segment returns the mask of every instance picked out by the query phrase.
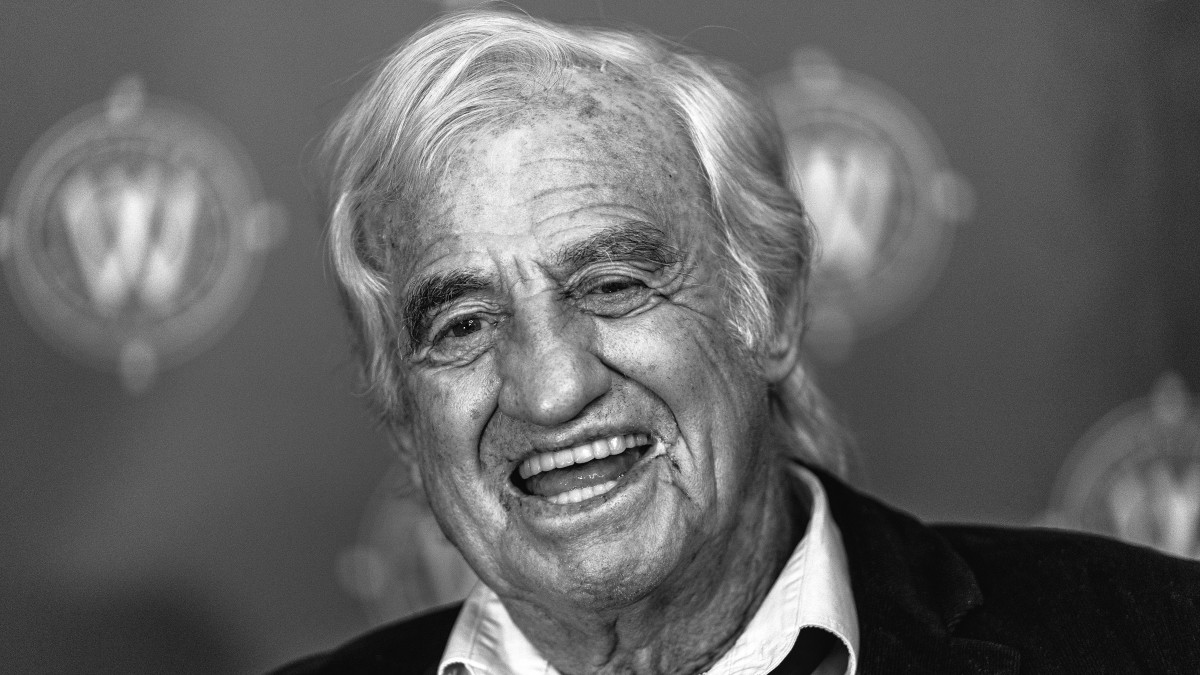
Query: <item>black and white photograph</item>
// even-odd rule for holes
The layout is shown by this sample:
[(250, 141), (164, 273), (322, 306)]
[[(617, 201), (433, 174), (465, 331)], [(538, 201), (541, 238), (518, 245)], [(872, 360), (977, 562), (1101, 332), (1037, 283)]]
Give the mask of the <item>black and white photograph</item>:
[(0, 480), (0, 674), (526, 675), (1200, 674), (1200, 5), (1188, 0), (900, 0), (412, 0), (2, 1), (0, 10)]

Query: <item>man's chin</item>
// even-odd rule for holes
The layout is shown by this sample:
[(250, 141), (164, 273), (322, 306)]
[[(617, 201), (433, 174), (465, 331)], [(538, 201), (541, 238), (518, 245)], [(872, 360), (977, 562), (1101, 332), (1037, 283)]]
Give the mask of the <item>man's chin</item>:
[(680, 547), (664, 542), (652, 551), (631, 544), (614, 542), (610, 545), (593, 548), (580, 555), (567, 555), (548, 564), (537, 578), (526, 578), (523, 585), (528, 591), (517, 596), (539, 610), (558, 616), (578, 615), (582, 613), (600, 616), (626, 610), (665, 587), (664, 583), (681, 563)]

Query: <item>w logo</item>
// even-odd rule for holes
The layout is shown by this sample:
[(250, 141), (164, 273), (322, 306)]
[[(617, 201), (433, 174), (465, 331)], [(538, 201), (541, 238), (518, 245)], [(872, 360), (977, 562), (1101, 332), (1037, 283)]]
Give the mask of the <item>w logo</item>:
[(1127, 540), (1155, 547), (1175, 555), (1200, 559), (1200, 464), (1192, 464), (1183, 471), (1177, 471), (1164, 464), (1155, 464), (1142, 474), (1132, 473), (1119, 476), (1108, 495), (1107, 503), (1117, 536)]
[(103, 316), (114, 316), (133, 299), (155, 314), (165, 316), (174, 313), (193, 245), (194, 233), (202, 204), (200, 178), (194, 171), (166, 166), (160, 163), (148, 163), (136, 171), (121, 165), (108, 165), (96, 172), (81, 168), (67, 178), (58, 194), (58, 205), (79, 272), (94, 307)]
[(281, 207), (262, 198), (260, 182), (244, 151), (229, 133), (201, 112), (179, 103), (148, 97), (139, 78), (131, 76), (117, 82), (106, 100), (85, 108), (44, 136), (23, 161), (0, 216), (0, 262), (23, 312), (54, 342), (75, 357), (120, 372), (129, 391), (144, 391), (159, 370), (182, 362), (208, 345), (236, 319), (262, 270), (262, 257), (287, 227)]
[(1071, 452), (1060, 471), (1051, 496), (1051, 506), (1035, 524), (1056, 527), (1077, 528), (1152, 547), (1171, 554), (1200, 560), (1200, 411), (1181, 376), (1170, 371), (1160, 376), (1150, 396), (1121, 405), (1094, 425)]
[(896, 183), (892, 161), (886, 148), (860, 143), (849, 143), (844, 149), (819, 144), (805, 152), (793, 141), (792, 146), (798, 190), (815, 225), (821, 233), (823, 248), (822, 264), (826, 269), (835, 268), (852, 279), (866, 277), (874, 270), (887, 229)]
[(817, 230), (819, 247), (813, 262), (811, 314), (808, 345), (824, 360), (843, 360), (859, 334), (882, 327), (908, 311), (935, 282), (947, 254), (954, 223), (969, 217), (970, 192), (965, 180), (949, 168), (941, 144), (919, 112), (894, 91), (864, 75), (841, 68), (829, 55), (815, 49), (797, 50), (791, 68), (768, 78), (767, 91), (785, 135), (791, 185)]

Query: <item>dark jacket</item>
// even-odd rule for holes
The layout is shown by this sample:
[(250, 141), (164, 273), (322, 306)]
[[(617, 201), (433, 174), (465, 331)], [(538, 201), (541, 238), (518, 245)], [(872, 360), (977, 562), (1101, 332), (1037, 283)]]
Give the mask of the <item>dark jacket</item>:
[[(968, 526), (928, 526), (818, 472), (826, 489), (833, 516), (844, 538), (860, 628), (859, 671), (860, 675), (914, 673), (944, 674), (1137, 673), (1200, 675), (1200, 564), (1098, 537), (1060, 531)], [(457, 605), (382, 627), (328, 653), (313, 656), (278, 671), (281, 675), (434, 673), (461, 605)]]

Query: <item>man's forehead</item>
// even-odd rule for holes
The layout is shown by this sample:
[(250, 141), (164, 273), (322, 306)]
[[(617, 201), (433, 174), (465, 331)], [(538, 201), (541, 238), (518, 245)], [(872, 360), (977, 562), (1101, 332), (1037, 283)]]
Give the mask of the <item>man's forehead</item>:
[(525, 257), (549, 269), (570, 265), (574, 251), (590, 242), (600, 242), (619, 233), (628, 236), (650, 237), (667, 245), (679, 245), (685, 238), (676, 227), (671, 227), (661, 213), (613, 202), (599, 202), (573, 212), (562, 212), (521, 232), (484, 222), (473, 228), (461, 227), (438, 228), (422, 238), (412, 267), (415, 273), (426, 268), (459, 264), (472, 259), (487, 260), (500, 250), (515, 256)]
[(607, 122), (636, 122), (637, 117), (651, 118), (659, 116), (665, 107), (661, 95), (643, 81), (615, 70), (607, 72), (581, 68), (570, 68), (558, 74), (554, 80), (527, 92), (520, 109), (506, 119), (500, 127), (533, 123), (550, 118), (569, 117), (603, 126)]
[(592, 235), (594, 231), (637, 220), (665, 231), (678, 229), (679, 221), (691, 221), (703, 202), (703, 189), (689, 146), (667, 111), (651, 105), (647, 93), (616, 82), (584, 82), (534, 98), (515, 120), (473, 135), (454, 155), (439, 179), (436, 193), (428, 195), (413, 222), (411, 268), (416, 271), (445, 257), (493, 244), (523, 240), (527, 246), (556, 249)]
[(647, 179), (659, 169), (662, 179), (679, 173), (690, 162), (690, 146), (675, 120), (656, 95), (626, 78), (578, 70), (568, 72), (553, 86), (525, 100), (519, 108), (499, 121), (471, 134), (452, 156), (440, 185), (452, 194), (462, 187), (461, 179), (470, 175), (492, 180), (499, 175), (516, 175), (524, 169), (527, 176), (537, 180), (539, 167), (547, 171), (616, 180)]

